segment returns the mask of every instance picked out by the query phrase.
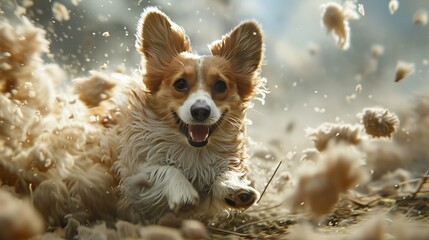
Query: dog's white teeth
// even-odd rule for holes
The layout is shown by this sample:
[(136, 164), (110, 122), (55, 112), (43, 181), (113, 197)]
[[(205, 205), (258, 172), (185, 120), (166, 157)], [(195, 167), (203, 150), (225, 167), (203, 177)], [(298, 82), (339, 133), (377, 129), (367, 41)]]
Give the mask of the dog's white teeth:
[(201, 125), (189, 125), (188, 128), (188, 133), (191, 139), (196, 142), (201, 142), (206, 141), (209, 135), (209, 126)]

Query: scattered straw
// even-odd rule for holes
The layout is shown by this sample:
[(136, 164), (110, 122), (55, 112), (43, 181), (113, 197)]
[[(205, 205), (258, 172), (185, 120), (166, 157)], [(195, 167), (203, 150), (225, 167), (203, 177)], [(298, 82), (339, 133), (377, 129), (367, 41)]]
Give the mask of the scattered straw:
[(413, 198), (415, 198), (417, 195), (422, 189), (422, 188), (427, 181), (429, 177), (428, 178), (429, 170), (427, 170), (422, 178), (420, 183), (419, 184), (416, 189), (411, 196)]

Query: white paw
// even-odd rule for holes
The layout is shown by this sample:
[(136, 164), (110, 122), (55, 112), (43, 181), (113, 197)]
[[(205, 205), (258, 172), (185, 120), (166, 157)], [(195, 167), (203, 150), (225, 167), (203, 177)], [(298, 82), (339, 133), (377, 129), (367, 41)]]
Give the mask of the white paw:
[(199, 201), (199, 196), (196, 190), (192, 187), (183, 187), (177, 189), (173, 192), (169, 193), (167, 196), (170, 209), (177, 213), (177, 212), (187, 210), (197, 205)]

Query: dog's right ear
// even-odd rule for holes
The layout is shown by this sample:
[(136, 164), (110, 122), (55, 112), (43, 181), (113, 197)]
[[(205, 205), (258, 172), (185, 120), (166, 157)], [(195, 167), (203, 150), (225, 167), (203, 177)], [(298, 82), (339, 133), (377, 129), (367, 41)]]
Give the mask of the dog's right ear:
[(229, 33), (223, 36), (221, 40), (216, 41), (209, 45), (211, 51), (214, 56), (222, 57), (231, 63), (236, 77), (238, 92), (240, 96), (243, 100), (250, 100), (257, 94), (258, 90), (259, 77), (258, 76), (263, 58), (263, 39), (262, 32), (257, 22), (253, 21), (248, 21), (240, 24)]
[(142, 14), (138, 24), (136, 47), (139, 52), (145, 57), (145, 68), (147, 77), (143, 80), (149, 91), (156, 91), (159, 87), (161, 80), (159, 74), (162, 74), (172, 59), (182, 52), (190, 52), (191, 50), (190, 44), (186, 35), (183, 29), (173, 22), (161, 11), (154, 7), (148, 7)]

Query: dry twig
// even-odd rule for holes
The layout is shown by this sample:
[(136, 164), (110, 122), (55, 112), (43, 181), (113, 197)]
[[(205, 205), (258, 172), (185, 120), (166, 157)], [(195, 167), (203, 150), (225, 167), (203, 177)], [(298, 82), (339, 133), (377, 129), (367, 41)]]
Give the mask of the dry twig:
[(273, 173), (271, 177), (264, 188), (259, 199), (256, 203), (259, 203), (266, 191), (271, 182), (276, 174), (283, 161), (280, 161)]
[(423, 186), (427, 181), (429, 177), (428, 175), (429, 173), (429, 168), (425, 173), (423, 177), (421, 178), (421, 182), (420, 182), (415, 191), (410, 197), (411, 199), (415, 198), (418, 193), (419, 193)]

